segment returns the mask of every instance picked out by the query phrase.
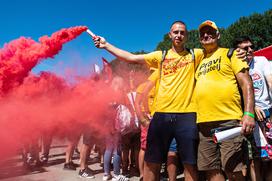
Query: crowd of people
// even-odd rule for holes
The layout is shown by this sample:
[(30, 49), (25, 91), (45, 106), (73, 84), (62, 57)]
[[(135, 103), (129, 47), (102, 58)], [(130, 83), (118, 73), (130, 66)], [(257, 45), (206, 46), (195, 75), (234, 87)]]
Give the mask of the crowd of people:
[[(262, 169), (258, 171), (259, 165), (254, 162), (264, 156), (257, 153), (252, 142), (258, 139), (258, 134), (253, 135), (254, 139), (249, 138), (258, 122), (263, 131), (264, 135), (269, 135), (269, 131), (271, 107), (271, 66), (266, 59), (265, 71), (258, 71), (258, 76), (254, 73), (252, 65), (259, 60), (253, 58), (252, 40), (244, 40), (235, 45), (236, 50), (219, 47), (220, 31), (214, 22), (207, 20), (199, 25), (199, 38), (203, 49), (188, 50), (184, 46), (188, 36), (186, 25), (181, 21), (174, 22), (171, 26), (169, 36), (172, 42), (172, 47), (166, 51), (157, 51), (146, 54), (133, 54), (112, 45), (100, 36), (93, 37), (95, 46), (106, 50), (122, 61), (138, 63), (145, 63), (150, 67), (158, 69), (156, 79), (152, 78), (146, 82), (146, 89), (139, 91), (140, 95), (155, 84), (155, 94), (152, 109), (139, 116), (143, 127), (148, 127), (146, 145), (144, 152), (144, 162), (142, 172), (143, 180), (160, 180), (161, 164), (167, 162), (167, 156), (175, 141), (178, 160), (183, 164), (185, 180), (200, 180), (199, 173), (203, 173), (206, 180), (244, 180), (248, 177), (252, 180), (271, 180), (271, 173)], [(214, 142), (211, 132), (216, 128), (226, 129), (231, 128), (241, 126), (241, 135), (218, 144)], [(246, 173), (246, 159), (249, 155), (246, 148), (251, 148), (249, 152), (253, 152), (252, 157), (250, 176)], [(265, 164), (266, 170), (271, 170), (271, 162), (269, 161)], [(271, 150), (267, 149), (267, 158), (271, 158)], [(271, 143), (270, 139), (266, 136), (268, 148)], [(261, 106), (257, 103), (266, 100)], [(246, 141), (248, 147), (244, 146)]]
[[(129, 180), (129, 170), (134, 168), (139, 171), (140, 180), (149, 181), (157, 181), (161, 179), (161, 169), (164, 164), (170, 181), (176, 180), (178, 173), (182, 170), (186, 181), (207, 180), (211, 181), (236, 180), (272, 180), (272, 167), (271, 163), (272, 155), (272, 122), (271, 118), (272, 108), (272, 67), (266, 58), (253, 56), (254, 47), (253, 42), (248, 36), (237, 37), (233, 45), (235, 49), (219, 47), (220, 34), (219, 29), (213, 21), (207, 20), (199, 25), (199, 39), (203, 49), (186, 49), (185, 45), (188, 35), (186, 24), (182, 21), (175, 21), (171, 26), (168, 34), (172, 44), (169, 50), (156, 51), (146, 54), (134, 54), (118, 48), (109, 43), (102, 36), (94, 36), (93, 40), (96, 47), (104, 49), (122, 61), (147, 64), (150, 68), (150, 76), (136, 87), (131, 85), (131, 82), (115, 74), (110, 84), (111, 90), (122, 94), (121, 98), (109, 102), (109, 111), (104, 121), (105, 127), (109, 128), (102, 142), (101, 150), (104, 172), (103, 180), (117, 180), (124, 181)], [(95, 133), (86, 125), (83, 133), (83, 142), (80, 152), (80, 165), (79, 176), (87, 178), (95, 178), (86, 161), (88, 157)], [(241, 135), (233, 137), (219, 143), (215, 142), (212, 133), (218, 129), (224, 130), (241, 126)], [(66, 161), (63, 169), (77, 170), (71, 158), (80, 135), (70, 138), (66, 154)], [(48, 161), (50, 138), (44, 138), (45, 148), (40, 160), (44, 163)], [(29, 157), (25, 157), (28, 163), (31, 157), (38, 158), (36, 153)], [(266, 145), (259, 143), (263, 135)], [(111, 174), (111, 162), (113, 166), (113, 174)]]

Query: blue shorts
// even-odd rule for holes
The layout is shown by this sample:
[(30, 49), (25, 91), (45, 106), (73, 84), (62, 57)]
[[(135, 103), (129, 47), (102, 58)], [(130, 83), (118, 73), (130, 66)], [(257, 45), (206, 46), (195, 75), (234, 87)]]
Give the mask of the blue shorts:
[(172, 139), (175, 138), (177, 143), (177, 147), (178, 153), (182, 163), (196, 165), (197, 161), (198, 132), (196, 122), (196, 113), (155, 113), (149, 127), (147, 138), (147, 146), (145, 154), (145, 161), (153, 163), (161, 163), (166, 162), (169, 149)]

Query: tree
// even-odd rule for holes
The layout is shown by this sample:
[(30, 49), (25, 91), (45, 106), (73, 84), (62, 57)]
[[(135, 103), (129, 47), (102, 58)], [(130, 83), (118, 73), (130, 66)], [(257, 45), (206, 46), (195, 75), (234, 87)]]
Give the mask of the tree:
[(201, 46), (200, 42), (199, 41), (199, 35), (198, 30), (192, 30), (188, 32), (188, 38), (187, 42), (185, 46), (188, 48), (200, 48)]
[(171, 40), (168, 35), (169, 34), (165, 34), (162, 41), (158, 43), (157, 48), (156, 46), (156, 50), (166, 50), (171, 48)]
[[(237, 37), (244, 35), (250, 36), (255, 45), (255, 50), (257, 50), (268, 46), (272, 44), (272, 10), (268, 10), (262, 14), (255, 13), (247, 17), (242, 17), (237, 21), (231, 25), (227, 29), (221, 28), (219, 30), (221, 35), (220, 44), (223, 47), (232, 47), (234, 39)], [(186, 48), (197, 48), (201, 47), (199, 40), (198, 30), (190, 30), (188, 36), (188, 40), (186, 44)], [(162, 50), (171, 48), (171, 41), (167, 34), (165, 34), (162, 41), (157, 44), (156, 50)]]
[(253, 41), (255, 46), (255, 50), (257, 50), (268, 46), (272, 44), (272, 10), (268, 10), (263, 14), (259, 14), (255, 13), (252, 15), (248, 17), (242, 17), (236, 22), (231, 25), (223, 32), (221, 32), (221, 42), (223, 46), (228, 47), (232, 47), (233, 45), (234, 39), (240, 36), (245, 35), (249, 36), (252, 40)]

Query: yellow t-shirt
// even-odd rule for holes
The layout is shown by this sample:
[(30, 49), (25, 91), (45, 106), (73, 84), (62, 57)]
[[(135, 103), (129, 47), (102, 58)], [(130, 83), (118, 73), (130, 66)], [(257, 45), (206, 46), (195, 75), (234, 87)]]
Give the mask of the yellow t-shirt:
[(218, 48), (213, 54), (209, 54), (202, 60), (197, 69), (196, 74), (196, 82), (195, 93), (197, 104), (197, 123), (217, 121), (228, 120), (235, 119), (240, 120), (242, 116), (241, 101), (240, 93), (239, 93), (237, 80), (235, 75), (243, 69), (248, 67), (247, 63), (236, 57), (236, 52), (235, 50), (231, 60), (227, 57), (227, 53), (229, 49), (223, 48)]
[[(153, 105), (155, 98), (156, 93), (155, 89), (155, 85), (149, 92), (148, 97), (148, 106), (152, 116), (154, 113), (153, 109)], [(158, 78), (158, 69), (157, 69), (148, 77), (148, 81), (152, 81), (152, 82), (156, 83), (156, 82)], [(147, 82), (143, 82), (145, 83), (140, 84), (137, 89), (136, 92), (142, 94)], [(142, 111), (144, 111), (144, 107), (142, 105)]]
[[(158, 87), (154, 109), (155, 112), (179, 113), (184, 112), (196, 112), (196, 107), (195, 103), (191, 101), (195, 84), (195, 69), (199, 62), (201, 56), (203, 55), (202, 50), (194, 49), (195, 58), (194, 62), (192, 59), (192, 55), (186, 50), (178, 54), (170, 49), (167, 54), (162, 64), (162, 70), (159, 69), (159, 80)], [(156, 51), (151, 53), (144, 55), (145, 60), (148, 65), (156, 68), (160, 67), (162, 59), (162, 51)]]
[(159, 69), (156, 69), (150, 76), (148, 79), (150, 81), (154, 82), (155, 86), (153, 88), (149, 93), (149, 96), (153, 98), (151, 99), (149, 99), (149, 107), (151, 116), (153, 116), (155, 112), (156, 98), (157, 93), (158, 89), (159, 77)]

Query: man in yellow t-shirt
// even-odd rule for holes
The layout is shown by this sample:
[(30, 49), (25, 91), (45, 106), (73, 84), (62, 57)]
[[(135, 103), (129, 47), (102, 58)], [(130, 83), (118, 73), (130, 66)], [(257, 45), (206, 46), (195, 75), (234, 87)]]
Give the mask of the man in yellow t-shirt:
[[(241, 121), (243, 134), (248, 134), (252, 132), (255, 124), (254, 119), (254, 102), (252, 82), (249, 75), (247, 62), (237, 58), (236, 58), (235, 54), (230, 58), (227, 56), (229, 49), (219, 47), (218, 42), (220, 36), (219, 31), (215, 23), (209, 20), (202, 23), (199, 28), (200, 41), (204, 49), (204, 56), (201, 62), (198, 66), (195, 75), (196, 79), (195, 96), (197, 103), (197, 120), (199, 131), (198, 164), (198, 170), (207, 172), (207, 180), (225, 180), (222, 171), (223, 169), (230, 180), (238, 180), (242, 179), (242, 166), (243, 152), (242, 148), (243, 136), (238, 136), (232, 139), (227, 140), (218, 145), (219, 144), (214, 143), (211, 134), (211, 130), (219, 127), (238, 126)], [(243, 115), (241, 104), (241, 99), (238, 86), (241, 88), (244, 102), (244, 113)]]
[(185, 23), (181, 21), (176, 21), (171, 26), (168, 34), (172, 42), (172, 47), (168, 51), (164, 60), (162, 60), (162, 51), (157, 51), (147, 54), (133, 54), (115, 47), (106, 41), (103, 37), (97, 36), (93, 37), (94, 43), (96, 47), (105, 49), (120, 60), (131, 62), (146, 63), (151, 67), (160, 68), (160, 78), (157, 93), (156, 104), (154, 108), (155, 113), (149, 127), (147, 139), (147, 146), (145, 156), (145, 161), (144, 180), (159, 180), (159, 175), (161, 164), (166, 161), (170, 144), (173, 138), (175, 138), (177, 142), (177, 146), (179, 155), (184, 167), (185, 180), (197, 180), (196, 158), (197, 146), (197, 137), (198, 139), (196, 121), (196, 105), (192, 100), (195, 83), (195, 70), (202, 56), (202, 51), (197, 49), (194, 50), (195, 59), (192, 54), (185, 49), (184, 45), (187, 39), (187, 29)]

